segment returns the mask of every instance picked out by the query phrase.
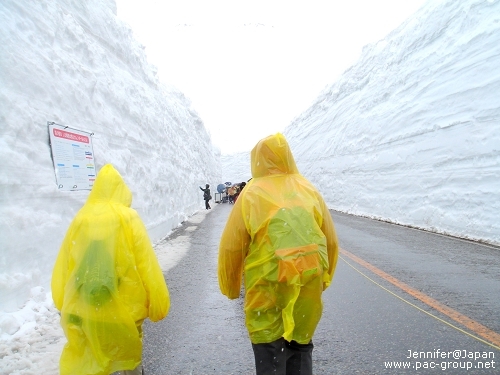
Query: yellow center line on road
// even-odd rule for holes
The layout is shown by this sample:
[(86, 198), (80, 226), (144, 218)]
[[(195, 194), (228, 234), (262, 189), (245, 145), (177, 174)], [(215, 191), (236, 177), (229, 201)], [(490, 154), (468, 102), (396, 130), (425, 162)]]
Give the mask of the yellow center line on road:
[[(445, 305), (417, 290), (379, 269), (366, 261), (343, 249), (340, 249), (340, 253), (397, 287), (412, 296), (464, 326), (479, 336), (488, 341), (487, 344), (500, 350), (500, 335), (472, 319)], [(367, 278), (374, 282), (374, 281), (363, 274)], [(408, 301), (404, 301), (411, 305)]]

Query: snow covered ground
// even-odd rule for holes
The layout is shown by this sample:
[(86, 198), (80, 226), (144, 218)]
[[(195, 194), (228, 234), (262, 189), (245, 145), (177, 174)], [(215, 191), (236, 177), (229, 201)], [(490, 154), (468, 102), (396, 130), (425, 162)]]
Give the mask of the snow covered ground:
[[(47, 120), (94, 133), (93, 144), (97, 168), (110, 161), (118, 168), (134, 194), (133, 208), (137, 209), (147, 226), (165, 271), (181, 257), (187, 243), (174, 244), (178, 252), (166, 251), (158, 241), (186, 219), (199, 220), (205, 213), (198, 185), (245, 181), (250, 177), (248, 152), (222, 156), (213, 146), (203, 123), (182, 93), (159, 82), (140, 45), (133, 40), (131, 30), (117, 19), (114, 0), (27, 2), (4, 0), (0, 9), (0, 114), (3, 125), (0, 139), (2, 203), (0, 207), (0, 307), (0, 374), (57, 374), (57, 360), (64, 341), (49, 291), (49, 280), (60, 242), (73, 216), (85, 201), (88, 191), (58, 192), (48, 142)], [(419, 12), (380, 42), (365, 47), (359, 61), (320, 94), (315, 104), (284, 129), (301, 172), (320, 188), (330, 208), (500, 245), (499, 209), (500, 143), (500, 4), (498, 0), (429, 1)]]

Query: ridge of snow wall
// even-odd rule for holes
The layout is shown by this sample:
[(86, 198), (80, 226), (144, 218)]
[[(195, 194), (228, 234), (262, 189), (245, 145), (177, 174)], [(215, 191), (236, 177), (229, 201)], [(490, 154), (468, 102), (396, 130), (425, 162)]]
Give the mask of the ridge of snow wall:
[(311, 107), (292, 122), (284, 132), (291, 146), (300, 171), (319, 188), (330, 208), (340, 211), (496, 245), (500, 244), (500, 57), (500, 1), (486, 0), (463, 0), (429, 1), (415, 14), (383, 40), (364, 47), (359, 60), (332, 85), (325, 88)]

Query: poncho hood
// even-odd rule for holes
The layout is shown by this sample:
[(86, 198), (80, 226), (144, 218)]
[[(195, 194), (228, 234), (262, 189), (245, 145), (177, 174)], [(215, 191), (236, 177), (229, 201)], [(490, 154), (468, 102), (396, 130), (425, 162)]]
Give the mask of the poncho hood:
[(251, 165), (252, 177), (255, 178), (277, 174), (295, 174), (299, 173), (288, 143), (285, 138), (281, 133), (277, 133), (277, 134), (269, 136), (263, 139), (255, 146), (251, 152)]
[(132, 201), (132, 194), (130, 190), (127, 186), (119, 172), (110, 164), (107, 164), (102, 167), (97, 176), (93, 187), (87, 199), (87, 203), (92, 203), (105, 202), (122, 204), (130, 208)]

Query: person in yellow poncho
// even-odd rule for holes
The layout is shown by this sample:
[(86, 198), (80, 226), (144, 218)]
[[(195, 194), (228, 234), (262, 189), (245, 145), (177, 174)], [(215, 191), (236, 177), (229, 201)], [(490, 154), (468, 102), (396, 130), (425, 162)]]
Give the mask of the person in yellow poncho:
[(330, 285), (336, 265), (338, 254), (338, 243), (333, 221), (323, 198), (314, 186), (299, 173), (289, 146), (284, 136), (279, 133), (260, 140), (251, 152), (251, 164), (252, 178), (240, 195), (231, 211), (220, 241), (218, 261), (218, 279), (221, 292), (231, 299), (239, 298), (242, 278), (244, 274), (246, 324), (254, 352), (257, 375), (269, 374), (288, 375), (293, 374), (312, 375), (312, 337), (322, 314), (322, 292)]
[(108, 374), (119, 371), (123, 374), (142, 374), (142, 322), (147, 318), (155, 322), (162, 319), (167, 315), (170, 305), (168, 289), (145, 227), (137, 212), (131, 208), (132, 194), (119, 173), (112, 165), (107, 164), (99, 172), (86, 202), (72, 221), (61, 246), (53, 271), (51, 284), (53, 300), (57, 309), (61, 311), (61, 324), (68, 342), (64, 346), (60, 360), (60, 375), (73, 375)]

